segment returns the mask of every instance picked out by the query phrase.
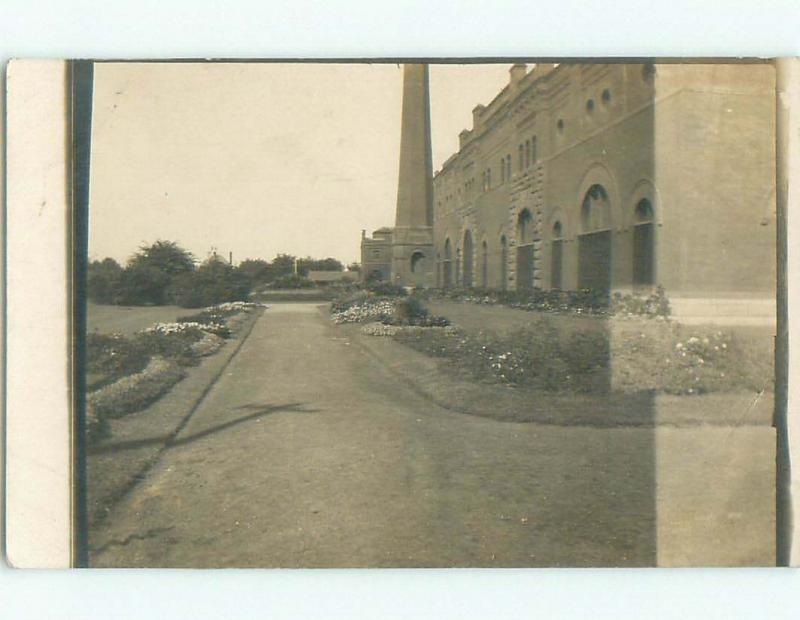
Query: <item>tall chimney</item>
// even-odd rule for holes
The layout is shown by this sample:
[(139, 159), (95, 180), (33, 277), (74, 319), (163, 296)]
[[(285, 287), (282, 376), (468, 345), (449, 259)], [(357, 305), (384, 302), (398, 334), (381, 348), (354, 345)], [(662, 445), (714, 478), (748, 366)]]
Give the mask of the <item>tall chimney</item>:
[(432, 226), (433, 221), (432, 160), (430, 134), (429, 85), (428, 66), (424, 64), (404, 64), (404, 72), (401, 133), (401, 143), (396, 214), (396, 227)]

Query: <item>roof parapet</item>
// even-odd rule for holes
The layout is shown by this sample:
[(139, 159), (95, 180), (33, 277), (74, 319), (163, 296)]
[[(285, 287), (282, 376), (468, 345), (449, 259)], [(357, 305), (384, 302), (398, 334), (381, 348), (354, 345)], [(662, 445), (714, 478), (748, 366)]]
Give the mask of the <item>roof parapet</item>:
[(511, 66), (509, 70), (510, 80), (510, 84), (515, 87), (518, 86), (527, 73), (527, 65), (523, 63), (518, 63)]

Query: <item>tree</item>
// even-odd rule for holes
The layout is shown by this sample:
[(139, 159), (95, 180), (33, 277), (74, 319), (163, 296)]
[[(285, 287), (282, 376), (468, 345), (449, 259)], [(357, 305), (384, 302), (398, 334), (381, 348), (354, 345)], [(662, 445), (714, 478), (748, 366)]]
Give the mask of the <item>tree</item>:
[(166, 289), (170, 285), (172, 278), (163, 270), (140, 261), (131, 261), (122, 272), (118, 287), (116, 303), (123, 305), (163, 305), (166, 301)]
[(360, 274), (361, 270), (361, 264), (357, 262), (353, 262), (347, 265), (347, 271), (358, 273)]
[(191, 253), (171, 241), (159, 240), (150, 245), (143, 245), (129, 260), (120, 278), (117, 303), (128, 305), (161, 305), (167, 302), (167, 289), (175, 278), (188, 273), (192, 273), (195, 268), (194, 258)]
[(184, 273), (193, 271), (195, 267), (195, 258), (190, 252), (180, 247), (176, 242), (162, 240), (158, 240), (151, 245), (143, 245), (135, 255), (128, 261), (128, 265), (144, 265), (148, 267), (159, 269), (171, 277)]
[(123, 269), (113, 258), (107, 258), (101, 261), (91, 261), (88, 266), (87, 281), (87, 294), (89, 299), (95, 303), (102, 304), (115, 304), (119, 295), (119, 289), (123, 273)]
[(335, 258), (315, 259), (308, 257), (297, 260), (298, 270), (298, 275), (307, 276), (309, 271), (343, 271), (344, 267), (342, 263)]
[(266, 261), (261, 259), (246, 259), (239, 264), (236, 269), (249, 283), (251, 287), (260, 284), (264, 283), (270, 280), (271, 272), (270, 264)]
[(219, 257), (213, 256), (204, 262), (195, 270), (191, 272), (186, 272), (175, 277), (169, 291), (169, 297), (172, 302), (183, 307), (193, 308), (209, 306), (225, 302), (246, 300), (250, 290), (250, 285), (244, 274)]
[(289, 276), (294, 274), (295, 258), (294, 256), (286, 254), (278, 254), (270, 264), (271, 269), (270, 278), (272, 280), (285, 276)]

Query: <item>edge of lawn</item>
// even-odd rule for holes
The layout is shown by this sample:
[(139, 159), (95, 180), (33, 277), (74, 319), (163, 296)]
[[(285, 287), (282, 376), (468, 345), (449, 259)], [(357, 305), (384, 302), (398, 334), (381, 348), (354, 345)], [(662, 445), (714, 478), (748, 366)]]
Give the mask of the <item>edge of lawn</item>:
[(607, 394), (562, 394), (467, 380), (447, 371), (446, 361), (430, 357), (386, 336), (371, 336), (360, 333), (360, 325), (340, 325), (358, 346), (416, 392), (438, 406), (454, 412), (491, 418), (507, 422), (523, 422), (567, 426), (617, 427), (690, 426), (767, 426), (771, 424), (774, 395), (769, 392), (710, 393), (684, 396), (648, 392), (630, 393), (614, 392)]

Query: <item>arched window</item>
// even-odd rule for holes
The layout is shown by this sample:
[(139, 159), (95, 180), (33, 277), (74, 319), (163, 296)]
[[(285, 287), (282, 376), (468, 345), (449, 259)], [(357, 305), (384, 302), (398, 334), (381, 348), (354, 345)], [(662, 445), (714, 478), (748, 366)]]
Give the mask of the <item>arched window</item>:
[(461, 282), (461, 260), (462, 256), (461, 249), (457, 247), (456, 251), (455, 270), (455, 282), (458, 287)]
[(419, 269), (422, 262), (425, 258), (425, 254), (420, 251), (416, 251), (412, 253), (410, 260), (410, 267), (412, 273), (417, 273), (418, 268)]
[(562, 276), (563, 254), (563, 233), (561, 221), (556, 221), (553, 226), (551, 236), (551, 263), (550, 267), (551, 285), (551, 289), (556, 289), (561, 290), (563, 287)]
[(511, 160), (511, 155), (507, 153), (506, 160), (506, 175), (507, 179), (511, 178), (512, 165)]
[(484, 240), (481, 247), (481, 287), (485, 289), (488, 288), (488, 246), (486, 241)]
[(611, 279), (611, 251), (612, 247), (611, 224), (611, 206), (607, 192), (602, 185), (596, 184), (590, 187), (583, 198), (580, 219), (581, 232), (579, 236), (579, 243), (578, 286), (582, 289), (589, 289), (601, 293), (610, 293)]
[(633, 243), (633, 281), (634, 287), (651, 287), (655, 282), (654, 232), (654, 221), (652, 204), (646, 199), (641, 199), (635, 207), (634, 220)]
[(538, 161), (537, 144), (537, 137), (533, 136), (531, 143), (531, 158), (533, 165)]
[(587, 233), (597, 231), (607, 230), (611, 227), (610, 216), (611, 216), (609, 199), (605, 189), (602, 185), (596, 184), (590, 187), (584, 198), (581, 209), (581, 233)]
[(518, 171), (522, 172), (524, 165), (524, 145), (520, 144), (518, 148)]
[(508, 252), (508, 247), (506, 235), (501, 235), (500, 240), (500, 289), (503, 291), (507, 290), (507, 286), (508, 278), (507, 274)]
[(527, 209), (523, 209), (520, 213), (517, 219), (516, 272), (518, 290), (522, 289), (526, 290), (533, 288), (534, 264), (534, 224), (531, 212)]
[(529, 168), (531, 161), (530, 157), (531, 155), (530, 144), (530, 140), (526, 140), (525, 145), (525, 168)]
[(443, 274), (443, 286), (446, 288), (451, 287), (453, 282), (452, 273), (452, 252), (450, 239), (448, 237), (445, 242), (444, 249)]
[(501, 182), (503, 182), (504, 183), (507, 179), (506, 175), (505, 158), (501, 158), (500, 160), (501, 174)]
[(471, 231), (467, 230), (464, 234), (463, 247), (463, 286), (470, 289), (473, 285), (473, 243)]
[(518, 245), (524, 245), (532, 242), (533, 230), (533, 222), (531, 212), (527, 209), (523, 209), (518, 218), (517, 233)]

